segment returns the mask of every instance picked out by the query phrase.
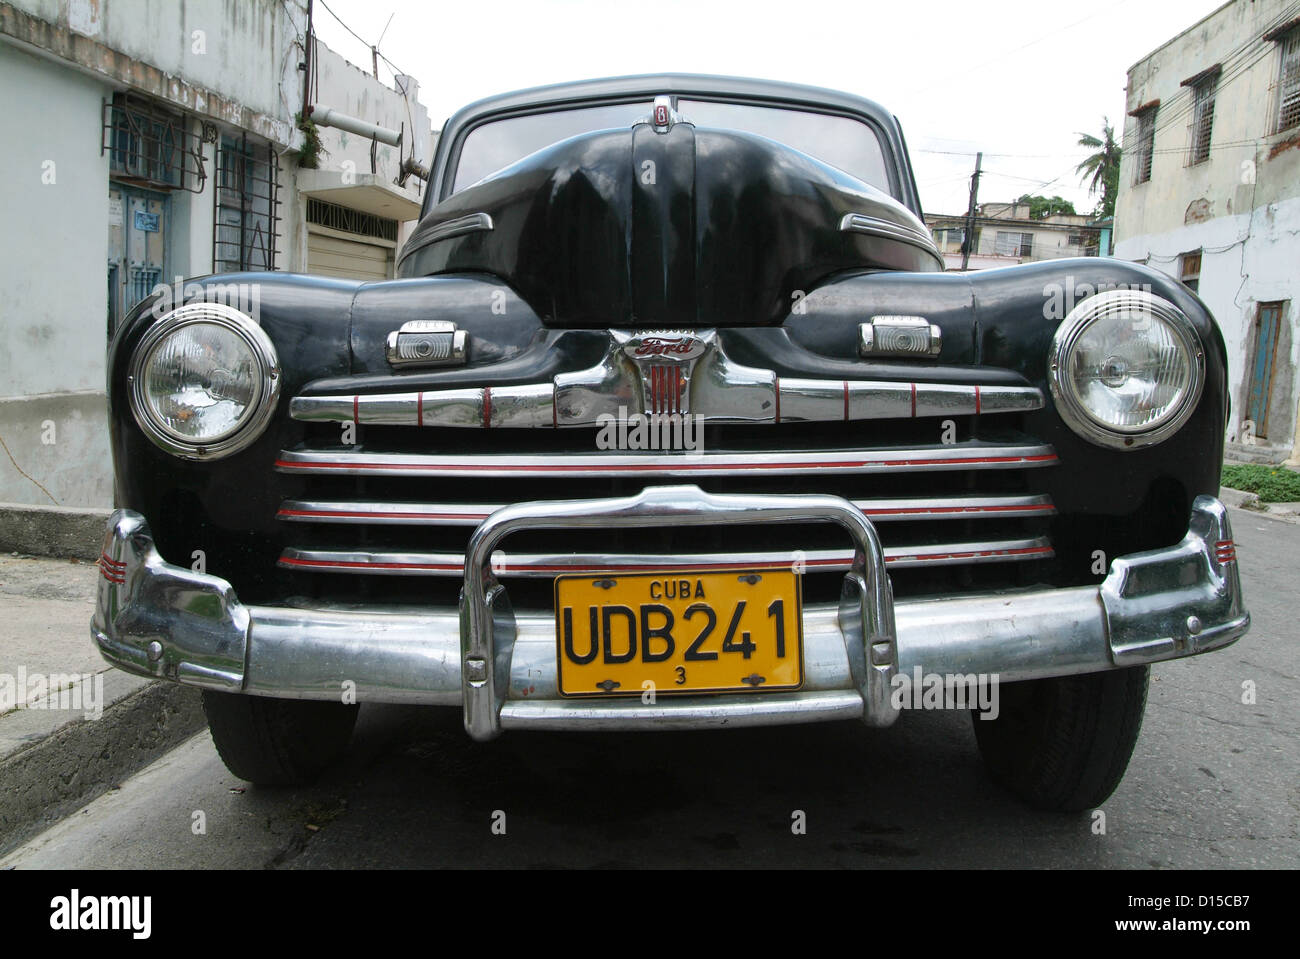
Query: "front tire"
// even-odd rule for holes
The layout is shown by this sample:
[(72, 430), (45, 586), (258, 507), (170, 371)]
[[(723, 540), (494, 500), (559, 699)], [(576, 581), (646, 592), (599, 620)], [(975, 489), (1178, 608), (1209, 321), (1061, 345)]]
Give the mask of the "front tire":
[(299, 785), (311, 781), (343, 755), (349, 743), (360, 707), (339, 702), (277, 699), (204, 690), (201, 699), (211, 735), (219, 754), (230, 772), (239, 778), (260, 785)]
[(1149, 667), (1140, 666), (1083, 675), (1009, 683), (999, 687), (999, 714), (994, 720), (981, 720), (979, 712), (972, 712), (973, 729), (986, 767), (993, 780), (1035, 808), (1077, 812), (1096, 808), (1112, 794), (1124, 775), (1140, 731), (1148, 691)]

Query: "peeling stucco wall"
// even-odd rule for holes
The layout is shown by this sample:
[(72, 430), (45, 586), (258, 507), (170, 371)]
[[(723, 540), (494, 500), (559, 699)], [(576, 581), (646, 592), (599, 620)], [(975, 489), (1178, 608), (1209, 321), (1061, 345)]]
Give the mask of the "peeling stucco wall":
[[(1259, 38), (1271, 27), (1288, 20), (1289, 0), (1238, 0), (1222, 7), (1139, 62), (1129, 71), (1127, 110), (1159, 100), (1150, 181), (1134, 185), (1137, 120), (1127, 117), (1115, 225), (1115, 256), (1145, 263), (1178, 278), (1181, 254), (1203, 251), (1198, 292), (1218, 320), (1227, 346), (1233, 417), (1226, 434), (1230, 440), (1240, 439), (1254, 352), (1258, 304), (1288, 300), (1271, 391), (1268, 444), (1287, 450), (1295, 445), (1300, 337), (1295, 335), (1300, 304), (1300, 148), (1300, 130), (1273, 133), (1277, 107), (1275, 91), (1281, 56), (1279, 44)], [(1191, 95), (1183, 81), (1218, 63), (1223, 65), (1216, 96), (1209, 160), (1189, 166)]]
[(0, 32), (16, 41), (50, 53), (118, 88), (129, 87), (189, 110), (248, 130), (285, 146), (295, 142), (293, 116), (301, 107), (302, 74), (297, 67), (302, 52), (292, 42), (306, 30), (305, 0), (104, 0), (6, 0), (0, 3)]
[[(280, 269), (303, 271), (307, 262), (302, 226), (305, 204), (297, 191), (293, 150), (302, 141), (292, 119), (302, 106), (301, 38), (306, 26), (306, 0), (0, 0), (0, 123), (10, 134), (0, 155), (0, 201), (8, 226), (0, 238), (0, 503), (104, 507), (113, 502), (105, 391), (106, 305), (110, 168), (102, 147), (103, 103), (123, 88), (157, 98), (191, 115), (186, 122), (195, 133), (206, 123), (236, 137), (243, 130), (270, 141), (281, 157), (281, 237), (277, 262)], [(406, 98), (318, 44), (320, 101), (344, 112), (389, 127), (414, 126), (415, 155), (427, 163), (431, 152), (429, 118), (413, 89)], [(176, 189), (168, 198), (165, 281), (209, 273), (212, 268), (215, 145), (202, 144), (209, 179), (200, 194)], [(369, 140), (322, 128), (324, 169), (341, 170), (343, 161), (353, 162), (357, 173), (370, 173)], [(398, 150), (380, 145), (377, 168), (389, 181), (397, 175)]]
[(107, 256), (108, 159), (99, 152), (100, 101), (106, 89), (93, 79), (71, 71), (50, 69), (49, 63), (0, 42), (0, 85), (9, 90), (40, 90), (40, 96), (0, 96), (0, 129), (23, 132), (0, 151), (0, 181), (7, 226), (0, 233), (0, 437), (0, 502), (51, 503), (38, 485), (46, 486), (61, 505), (105, 505), (111, 493), (104, 393), (105, 305), (105, 264)]

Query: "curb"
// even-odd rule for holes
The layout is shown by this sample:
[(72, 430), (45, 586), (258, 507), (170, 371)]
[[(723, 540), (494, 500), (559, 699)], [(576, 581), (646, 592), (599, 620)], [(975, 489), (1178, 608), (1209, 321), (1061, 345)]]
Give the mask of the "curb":
[(98, 559), (111, 509), (81, 508), (0, 503), (0, 552), (13, 552), (27, 555), (94, 560)]
[(1221, 486), (1219, 498), (1225, 505), (1242, 509), (1290, 523), (1300, 523), (1300, 503), (1262, 503), (1257, 493), (1241, 491)]
[(73, 720), (36, 742), (0, 760), (0, 853), (7, 852), (116, 785), (206, 727), (198, 689), (167, 682), (148, 681), (106, 708), (98, 721)]
[(1259, 511), (1264, 511), (1265, 506), (1260, 503), (1258, 493), (1242, 491), (1226, 487), (1220, 487), (1219, 499), (1227, 506)]

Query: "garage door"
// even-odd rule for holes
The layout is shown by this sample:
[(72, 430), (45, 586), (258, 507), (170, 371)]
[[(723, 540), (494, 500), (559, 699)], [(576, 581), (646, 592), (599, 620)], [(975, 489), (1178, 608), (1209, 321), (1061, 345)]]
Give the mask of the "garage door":
[(393, 278), (393, 258), (395, 246), (385, 241), (308, 224), (308, 272), (321, 275), (368, 280), (380, 280)]

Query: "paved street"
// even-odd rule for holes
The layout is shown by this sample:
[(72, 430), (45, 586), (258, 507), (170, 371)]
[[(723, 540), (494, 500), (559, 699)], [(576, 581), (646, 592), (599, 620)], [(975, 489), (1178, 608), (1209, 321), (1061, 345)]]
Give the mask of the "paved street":
[[(866, 867), (1295, 867), (1300, 864), (1300, 747), (1300, 620), (1296, 607), (1300, 526), (1235, 509), (1232, 518), (1254, 627), (1245, 639), (1226, 651), (1155, 668), (1144, 729), (1126, 779), (1105, 807), (1105, 833), (1095, 834), (1092, 817), (1030, 812), (992, 786), (984, 775), (966, 714), (909, 712), (891, 731), (873, 734), (855, 724), (628, 736), (510, 734), (480, 746), (464, 737), (458, 712), (372, 707), (364, 708), (349, 760), (328, 779), (308, 790), (247, 789), (225, 771), (205, 732), (5, 858), (0, 867), (237, 867), (779, 865)], [(807, 835), (791, 834), (793, 811), (806, 813)], [(1256, 702), (1243, 705), (1243, 682), (1254, 683)], [(505, 835), (493, 834), (494, 812), (504, 813)]]

